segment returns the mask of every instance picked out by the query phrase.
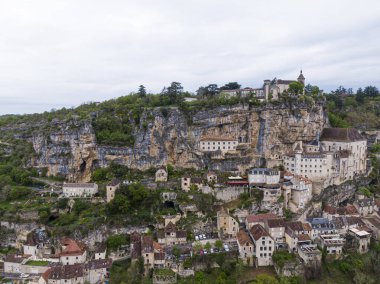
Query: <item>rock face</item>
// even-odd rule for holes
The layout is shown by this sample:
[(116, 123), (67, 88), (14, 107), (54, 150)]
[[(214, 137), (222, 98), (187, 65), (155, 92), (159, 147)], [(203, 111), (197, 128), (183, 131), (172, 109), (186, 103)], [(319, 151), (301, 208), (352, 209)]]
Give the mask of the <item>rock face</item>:
[[(106, 166), (112, 161), (134, 168), (143, 170), (160, 165), (172, 164), (178, 167), (189, 168), (202, 168), (207, 166), (209, 169), (231, 171), (243, 171), (250, 166), (264, 166), (265, 162), (279, 157), (290, 149), (294, 142), (301, 139), (307, 141), (313, 140), (328, 122), (322, 105), (317, 105), (313, 107), (301, 107), (290, 109), (284, 106), (252, 108), (242, 105), (227, 107), (217, 107), (211, 110), (197, 112), (191, 115), (176, 108), (168, 108), (165, 112), (158, 108), (143, 111), (139, 125), (133, 124), (133, 132), (135, 139), (134, 147), (116, 147), (97, 145), (94, 130), (90, 121), (78, 121), (74, 120), (53, 123), (51, 130), (43, 133), (36, 131), (28, 138), (32, 142), (38, 157), (32, 162), (36, 168), (47, 168), (48, 174), (65, 176), (72, 181), (89, 181), (93, 168)], [(198, 148), (200, 138), (205, 135), (220, 136), (229, 136), (238, 140), (239, 144), (236, 153), (229, 153), (223, 156), (219, 153), (201, 153)]]

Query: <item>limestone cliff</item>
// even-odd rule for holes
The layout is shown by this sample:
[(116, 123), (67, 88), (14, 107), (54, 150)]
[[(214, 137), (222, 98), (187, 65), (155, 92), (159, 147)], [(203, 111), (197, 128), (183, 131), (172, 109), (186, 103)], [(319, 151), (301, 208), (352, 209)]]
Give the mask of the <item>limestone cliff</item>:
[[(114, 147), (97, 144), (91, 121), (78, 121), (74, 119), (69, 121), (51, 121), (49, 131), (40, 132), (35, 130), (26, 138), (31, 141), (38, 156), (32, 163), (36, 168), (47, 168), (48, 174), (57, 175), (62, 175), (73, 181), (89, 181), (92, 170), (96, 167), (104, 167), (112, 161), (134, 168), (143, 170), (160, 165), (170, 164), (186, 168), (192, 167), (196, 168), (207, 167), (211, 169), (244, 171), (248, 166), (262, 165), (288, 151), (293, 143), (299, 139), (310, 141), (320, 132), (327, 122), (322, 105), (317, 105), (313, 107), (301, 107), (290, 109), (284, 106), (251, 108), (245, 105), (238, 105), (229, 107), (223, 106), (208, 110), (203, 110), (190, 114), (173, 107), (164, 112), (159, 108), (145, 110), (141, 115), (140, 124), (133, 123), (133, 133), (135, 140), (133, 147)], [(203, 135), (228, 136), (235, 138), (240, 142), (236, 153), (229, 153), (222, 157), (219, 153), (201, 153), (198, 148), (200, 139)]]

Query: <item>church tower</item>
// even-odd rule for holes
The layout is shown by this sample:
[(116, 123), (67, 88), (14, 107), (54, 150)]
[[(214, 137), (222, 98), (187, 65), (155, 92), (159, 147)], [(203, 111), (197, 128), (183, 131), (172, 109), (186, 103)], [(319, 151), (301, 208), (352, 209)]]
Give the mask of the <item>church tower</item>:
[(303, 76), (302, 69), (300, 71), (300, 75), (298, 76), (297, 81), (304, 85), (305, 87), (305, 77)]

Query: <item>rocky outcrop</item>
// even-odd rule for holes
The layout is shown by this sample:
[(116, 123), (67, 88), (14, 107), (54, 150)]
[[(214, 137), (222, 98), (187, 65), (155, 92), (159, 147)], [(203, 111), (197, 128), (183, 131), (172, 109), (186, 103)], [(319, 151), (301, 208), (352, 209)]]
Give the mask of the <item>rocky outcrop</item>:
[[(311, 107), (305, 106), (291, 109), (285, 106), (278, 106), (251, 108), (247, 105), (238, 105), (234, 106), (222, 106), (209, 110), (201, 110), (194, 113), (187, 113), (175, 107), (168, 108), (164, 111), (159, 108), (145, 110), (141, 115), (140, 124), (133, 123), (134, 146), (128, 147), (113, 147), (105, 145), (98, 145), (91, 121), (82, 121), (74, 119), (67, 121), (52, 121), (48, 131), (34, 131), (27, 139), (32, 142), (37, 156), (32, 162), (33, 166), (40, 168), (47, 168), (49, 175), (62, 175), (73, 181), (89, 181), (93, 168), (106, 166), (112, 161), (134, 168), (143, 170), (160, 165), (172, 164), (178, 167), (189, 168), (200, 168), (207, 167), (214, 170), (231, 171), (244, 171), (247, 167), (257, 165), (264, 165), (265, 161), (280, 156), (291, 149), (292, 144), (299, 139), (310, 141), (321, 131), (327, 122), (322, 105)], [(239, 140), (239, 145), (236, 152), (223, 155), (219, 153), (201, 153), (198, 148), (200, 138), (205, 135), (220, 136), (229, 136)]]

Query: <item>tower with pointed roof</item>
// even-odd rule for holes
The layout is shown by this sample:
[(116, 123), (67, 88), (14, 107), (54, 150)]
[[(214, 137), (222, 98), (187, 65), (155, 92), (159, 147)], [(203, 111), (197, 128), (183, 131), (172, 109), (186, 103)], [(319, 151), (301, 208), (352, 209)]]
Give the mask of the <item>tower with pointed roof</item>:
[(300, 71), (300, 75), (298, 76), (297, 81), (302, 84), (305, 85), (305, 78), (302, 72), (302, 68)]

